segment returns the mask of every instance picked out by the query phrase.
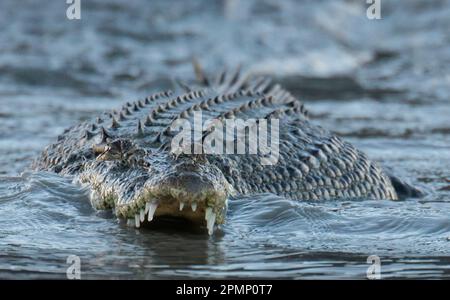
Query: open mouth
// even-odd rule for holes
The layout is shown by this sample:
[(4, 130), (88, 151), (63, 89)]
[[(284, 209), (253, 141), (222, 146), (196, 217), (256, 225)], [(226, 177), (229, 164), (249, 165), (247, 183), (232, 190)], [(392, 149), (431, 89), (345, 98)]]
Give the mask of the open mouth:
[(126, 220), (126, 224), (138, 228), (144, 227), (156, 219), (168, 217), (186, 220), (195, 225), (205, 226), (209, 234), (213, 233), (215, 225), (219, 225), (225, 222), (227, 207), (227, 198), (235, 193), (230, 184), (221, 178), (216, 178), (213, 173), (182, 171), (172, 171), (160, 176), (149, 177), (146, 172), (141, 173), (132, 168), (125, 169), (121, 167), (116, 169), (103, 167), (108, 165), (101, 164), (98, 168), (100, 172), (85, 172), (79, 179), (81, 184), (88, 185), (91, 191), (90, 200), (93, 207), (100, 209), (113, 208), (117, 217)]
[[(154, 220), (155, 218), (164, 217), (177, 218), (184, 219), (188, 221), (202, 226), (206, 226), (207, 230), (211, 236), (214, 231), (215, 224), (223, 224), (225, 220), (225, 216), (227, 208), (227, 200), (223, 195), (211, 194), (194, 197), (174, 197), (173, 193), (177, 191), (173, 191), (169, 196), (167, 193), (150, 193), (146, 195), (144, 201), (139, 201), (138, 209), (134, 209), (133, 212), (129, 211), (126, 213), (127, 225), (137, 228), (144, 227)], [(122, 207), (118, 206), (116, 210), (120, 213)]]

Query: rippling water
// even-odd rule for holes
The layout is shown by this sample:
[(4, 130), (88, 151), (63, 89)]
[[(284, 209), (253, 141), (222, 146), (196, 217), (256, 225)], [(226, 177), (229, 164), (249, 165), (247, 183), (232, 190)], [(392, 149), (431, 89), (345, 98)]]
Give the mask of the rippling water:
[[(367, 256), (380, 256), (382, 278), (414, 277), (427, 278), (450, 278), (450, 30), (450, 1), (382, 1), (382, 20), (372, 21), (366, 19), (364, 1), (170, 1), (127, 1), (125, 5), (117, 1), (82, 1), (82, 21), (65, 20), (65, 2), (10, 1), (0, 3), (0, 209), (0, 278), (65, 278), (69, 254), (80, 256), (82, 278), (366, 278)], [(91, 208), (86, 191), (72, 184), (71, 180), (47, 173), (32, 173), (25, 170), (35, 155), (66, 128), (99, 112), (166, 87), (174, 77), (192, 77), (190, 62), (195, 55), (209, 70), (241, 63), (256, 73), (270, 74), (304, 100), (315, 122), (345, 137), (398, 176), (423, 189), (427, 194), (424, 198), (399, 201), (361, 201), (297, 202), (270, 195), (245, 197), (231, 201), (227, 224), (210, 237), (202, 230), (177, 224), (138, 230), (127, 227), (109, 212), (97, 212)]]

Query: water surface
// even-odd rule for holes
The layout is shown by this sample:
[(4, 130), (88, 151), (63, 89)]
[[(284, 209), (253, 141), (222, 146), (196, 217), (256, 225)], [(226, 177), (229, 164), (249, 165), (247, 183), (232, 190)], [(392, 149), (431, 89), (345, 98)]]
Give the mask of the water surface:
[[(369, 254), (380, 256), (382, 278), (450, 278), (450, 104), (450, 1), (383, 1), (382, 20), (373, 21), (366, 19), (364, 1), (150, 1), (82, 1), (82, 21), (66, 20), (64, 2), (7, 1), (0, 3), (0, 209), (0, 278), (65, 278), (69, 254), (80, 256), (82, 278), (348, 278), (365, 279)], [(298, 202), (266, 194), (231, 200), (227, 224), (210, 237), (201, 229), (180, 226), (135, 230), (118, 221), (111, 212), (98, 212), (90, 207), (87, 191), (54, 174), (28, 172), (27, 167), (38, 153), (67, 127), (128, 100), (138, 99), (156, 90), (170, 87), (172, 78), (192, 78), (191, 57), (196, 56), (210, 71), (243, 63), (251, 72), (270, 75), (304, 100), (314, 122), (332, 130), (353, 143), (392, 172), (426, 192), (425, 198), (399, 201), (340, 201)]]

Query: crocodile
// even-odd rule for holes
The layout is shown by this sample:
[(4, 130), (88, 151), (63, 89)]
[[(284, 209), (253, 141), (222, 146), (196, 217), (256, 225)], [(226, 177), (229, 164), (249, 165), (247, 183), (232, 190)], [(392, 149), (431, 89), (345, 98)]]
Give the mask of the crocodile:
[[(311, 122), (304, 104), (281, 86), (265, 76), (245, 75), (240, 68), (207, 76), (198, 64), (194, 64), (197, 79), (187, 82), (177, 81), (177, 85), (171, 90), (159, 92), (133, 102), (127, 102), (120, 108), (107, 111), (96, 117), (65, 130), (54, 143), (46, 147), (31, 167), (36, 170), (55, 172), (64, 176), (72, 176), (76, 182), (88, 187), (92, 206), (98, 210), (112, 209), (116, 216), (130, 226), (138, 228), (148, 224), (155, 218), (172, 217), (181, 218), (205, 227), (211, 235), (215, 227), (225, 222), (228, 200), (236, 196), (270, 193), (295, 200), (312, 201), (340, 199), (399, 199), (398, 188), (406, 187), (401, 182), (387, 174), (376, 162), (372, 161), (361, 151), (331, 132)], [(208, 119), (227, 120), (278, 120), (278, 158), (275, 164), (267, 164), (261, 159), (264, 153), (236, 153), (226, 154), (177, 152), (173, 151), (173, 140), (177, 135), (172, 126), (179, 120), (191, 120), (199, 111)], [(244, 138), (247, 147), (256, 143), (245, 131), (240, 139)], [(201, 142), (214, 130), (209, 127), (201, 131)]]

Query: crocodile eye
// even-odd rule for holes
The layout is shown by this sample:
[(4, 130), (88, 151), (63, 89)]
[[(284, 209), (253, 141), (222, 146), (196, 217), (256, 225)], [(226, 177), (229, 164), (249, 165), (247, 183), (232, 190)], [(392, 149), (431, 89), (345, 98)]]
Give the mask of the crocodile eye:
[(132, 146), (132, 143), (127, 140), (119, 139), (110, 142), (94, 145), (92, 149), (95, 155), (97, 160), (107, 161), (118, 160), (122, 161), (123, 160), (128, 160), (128, 158), (134, 154), (134, 150)]
[(124, 143), (122, 140), (117, 140), (113, 141), (109, 143), (108, 142), (108, 146), (111, 148), (109, 149), (113, 149), (119, 152), (121, 152), (124, 147), (125, 144)]

